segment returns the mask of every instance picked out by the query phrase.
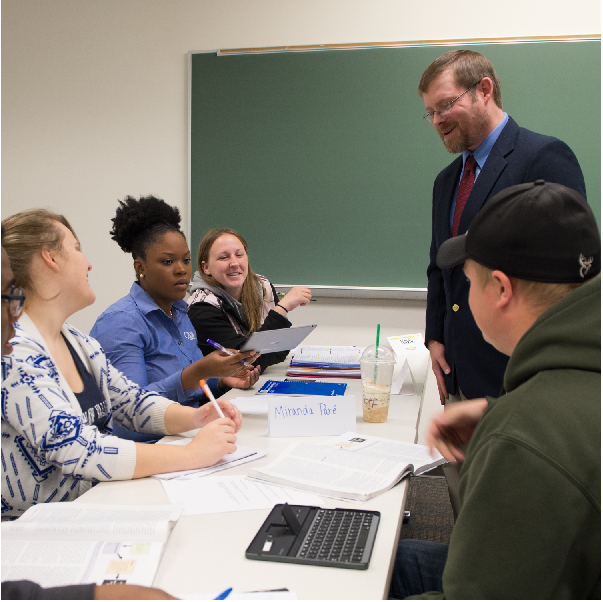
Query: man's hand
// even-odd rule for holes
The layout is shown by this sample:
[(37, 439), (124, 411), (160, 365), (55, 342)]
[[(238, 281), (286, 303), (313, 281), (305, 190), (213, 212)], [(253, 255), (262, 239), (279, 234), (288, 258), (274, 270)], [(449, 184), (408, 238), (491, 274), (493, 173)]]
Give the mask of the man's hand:
[(443, 344), (434, 340), (429, 340), (427, 346), (431, 357), (432, 369), (436, 378), (441, 404), (444, 405), (448, 396), (448, 392), (445, 383), (444, 374), (450, 374), (450, 368), (446, 360), (445, 353), (445, 348)]
[(484, 398), (450, 404), (446, 407), (442, 413), (433, 417), (428, 431), (427, 442), (432, 452), (436, 447), (443, 457), (453, 464), (464, 461), (465, 455), (462, 448), (469, 442), (475, 428), (488, 406), (488, 401)]

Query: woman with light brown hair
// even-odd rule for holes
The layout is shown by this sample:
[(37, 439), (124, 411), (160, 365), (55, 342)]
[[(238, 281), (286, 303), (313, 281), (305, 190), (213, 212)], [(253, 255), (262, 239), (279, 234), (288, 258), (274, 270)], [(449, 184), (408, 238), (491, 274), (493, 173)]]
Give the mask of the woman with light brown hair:
[[(181, 406), (156, 393), (143, 390), (113, 367), (94, 338), (87, 336), (65, 321), (73, 314), (96, 301), (87, 277), (91, 267), (70, 224), (63, 216), (41, 209), (21, 212), (4, 220), (2, 245), (11, 260), (15, 285), (26, 290), (24, 311), (16, 325), (16, 333), (12, 341), (13, 353), (2, 357), (2, 452), (7, 461), (2, 463), (2, 518), (18, 517), (33, 504), (74, 500), (97, 481), (129, 480), (154, 474), (211, 466), (224, 455), (235, 451), (236, 434), (241, 426), (241, 413), (227, 401), (218, 401), (226, 417), (220, 419), (212, 403), (196, 408)], [(133, 442), (112, 435), (114, 421), (138, 431), (163, 435), (201, 429), (187, 446), (159, 446)], [(240, 356), (223, 361), (233, 361), (232, 371), (239, 370)]]
[[(263, 276), (254, 273), (249, 264), (247, 243), (241, 234), (231, 228), (210, 229), (200, 242), (197, 257), (198, 271), (194, 274), (188, 315), (197, 333), (198, 346), (205, 355), (214, 348), (206, 340), (212, 340), (228, 348), (240, 349), (251, 332), (287, 328), (292, 325), (286, 316), (299, 306), (307, 305), (313, 296), (310, 289), (304, 286), (293, 287), (280, 301), (272, 284)], [(261, 355), (255, 364), (263, 370), (269, 366), (283, 361), (289, 352), (285, 351)]]

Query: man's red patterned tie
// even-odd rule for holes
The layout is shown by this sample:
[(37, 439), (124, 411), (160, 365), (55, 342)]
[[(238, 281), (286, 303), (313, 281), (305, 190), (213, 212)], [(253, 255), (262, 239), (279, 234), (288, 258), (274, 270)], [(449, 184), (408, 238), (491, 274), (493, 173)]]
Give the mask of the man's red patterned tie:
[(473, 187), (475, 179), (476, 160), (473, 155), (469, 155), (465, 162), (464, 171), (458, 188), (452, 228), (452, 237), (457, 236), (461, 217), (468, 197)]

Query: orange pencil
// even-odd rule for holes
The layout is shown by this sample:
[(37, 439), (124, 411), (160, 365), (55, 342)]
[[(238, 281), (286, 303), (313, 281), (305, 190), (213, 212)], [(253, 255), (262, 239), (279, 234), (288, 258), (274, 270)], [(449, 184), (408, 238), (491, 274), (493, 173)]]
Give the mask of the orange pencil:
[(224, 415), (222, 411), (212, 393), (205, 380), (201, 379), (199, 382), (201, 387), (204, 391), (213, 404), (220, 418), (224, 418)]

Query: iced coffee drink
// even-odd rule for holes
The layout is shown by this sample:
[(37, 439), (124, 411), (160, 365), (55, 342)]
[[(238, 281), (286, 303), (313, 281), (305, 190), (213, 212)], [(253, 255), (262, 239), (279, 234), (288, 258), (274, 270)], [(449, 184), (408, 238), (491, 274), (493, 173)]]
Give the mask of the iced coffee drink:
[(371, 345), (364, 350), (360, 361), (363, 392), (363, 418), (365, 422), (376, 423), (382, 423), (387, 422), (393, 369), (395, 364), (395, 356), (390, 347)]
[(363, 382), (363, 418), (365, 422), (374, 423), (382, 423), (387, 421), (389, 405), (391, 385), (376, 384), (373, 382)]

